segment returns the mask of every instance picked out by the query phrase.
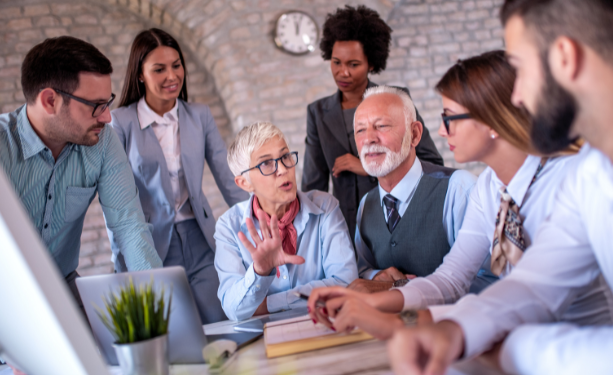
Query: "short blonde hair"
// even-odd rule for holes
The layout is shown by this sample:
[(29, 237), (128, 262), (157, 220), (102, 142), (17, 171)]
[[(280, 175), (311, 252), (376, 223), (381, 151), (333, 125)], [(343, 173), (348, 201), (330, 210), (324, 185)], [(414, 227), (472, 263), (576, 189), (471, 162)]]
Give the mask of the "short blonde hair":
[(250, 168), (250, 160), (252, 152), (259, 148), (272, 138), (279, 137), (288, 143), (282, 131), (272, 123), (263, 121), (254, 123), (241, 129), (228, 149), (227, 161), (230, 169), (236, 177), (244, 171)]

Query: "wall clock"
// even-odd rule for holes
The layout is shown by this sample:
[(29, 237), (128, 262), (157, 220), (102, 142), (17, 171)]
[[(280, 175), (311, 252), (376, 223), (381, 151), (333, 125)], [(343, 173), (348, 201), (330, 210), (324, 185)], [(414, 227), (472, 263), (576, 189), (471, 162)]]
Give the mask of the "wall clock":
[(310, 15), (304, 12), (292, 10), (284, 13), (277, 19), (274, 40), (277, 47), (286, 52), (295, 55), (300, 55), (309, 53), (315, 50), (319, 35), (319, 30), (316, 22)]

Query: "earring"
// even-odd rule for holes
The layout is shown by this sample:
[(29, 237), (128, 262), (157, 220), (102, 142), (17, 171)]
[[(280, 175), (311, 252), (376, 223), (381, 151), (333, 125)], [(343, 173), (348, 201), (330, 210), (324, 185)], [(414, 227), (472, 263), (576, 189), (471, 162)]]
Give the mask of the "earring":
[(492, 139), (495, 139), (496, 137), (493, 133), (491, 136)]
[(144, 83), (144, 81), (139, 79), (140, 84), (141, 83)]

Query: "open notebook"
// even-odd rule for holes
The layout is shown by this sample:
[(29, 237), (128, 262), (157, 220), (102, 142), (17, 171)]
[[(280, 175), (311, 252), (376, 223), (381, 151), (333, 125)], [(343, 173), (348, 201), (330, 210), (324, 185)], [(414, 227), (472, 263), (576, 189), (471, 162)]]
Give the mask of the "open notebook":
[(373, 339), (372, 336), (358, 329), (348, 333), (338, 333), (331, 330), (320, 324), (314, 324), (309, 315), (273, 322), (266, 323), (264, 327), (264, 337), (267, 357), (271, 358), (308, 351)]

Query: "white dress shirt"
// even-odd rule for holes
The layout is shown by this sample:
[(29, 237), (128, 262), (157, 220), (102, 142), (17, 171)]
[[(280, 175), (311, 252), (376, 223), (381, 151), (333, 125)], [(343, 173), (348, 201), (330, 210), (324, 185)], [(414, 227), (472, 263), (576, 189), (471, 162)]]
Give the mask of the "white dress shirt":
[[(463, 224), (456, 241), (442, 263), (432, 275), (415, 279), (399, 290), (404, 294), (404, 309), (423, 309), (432, 305), (440, 305), (453, 303), (466, 294), (483, 261), (491, 252), (496, 218), (500, 204), (500, 189), (504, 185), (491, 168), (486, 168), (480, 176), (471, 194)], [(541, 161), (540, 157), (528, 156), (506, 188), (508, 192), (516, 203), (521, 206), (519, 213), (523, 223), (525, 246), (530, 246), (538, 228), (552, 211), (554, 203), (554, 192), (562, 181), (569, 164), (579, 156), (553, 158), (546, 162), (536, 181), (529, 186)], [(431, 308), (434, 319), (447, 308), (442, 306)]]
[[(515, 372), (519, 369), (526, 369), (525, 365), (563, 356), (565, 360), (560, 362), (550, 361), (526, 372), (542, 374), (555, 374), (570, 373), (570, 362), (583, 373), (613, 373), (611, 354), (613, 338), (611, 314), (604, 302), (611, 302), (610, 290), (602, 296), (592, 294), (592, 299), (586, 299), (586, 291), (593, 290), (594, 284), (613, 285), (613, 261), (611, 219), (613, 212), (613, 166), (608, 158), (597, 150), (585, 146), (578, 157), (564, 172), (564, 178), (555, 196), (552, 213), (539, 229), (533, 243), (513, 270), (505, 279), (490, 286), (478, 296), (468, 295), (440, 318), (455, 321), (462, 327), (465, 337), (465, 356), (469, 357), (481, 353), (518, 326), (528, 323), (544, 323), (558, 320), (578, 296), (585, 299), (584, 317), (574, 322), (583, 325), (609, 325), (605, 327), (588, 329), (573, 326), (555, 329), (553, 325), (537, 327), (544, 336), (540, 338), (541, 345), (529, 344), (524, 340), (535, 338), (529, 327), (509, 337), (509, 341), (503, 346), (505, 371)], [(530, 351), (522, 350), (522, 356), (513, 356), (513, 350), (521, 350), (520, 345), (530, 345)], [(571, 308), (579, 319), (581, 312), (575, 302)], [(589, 335), (590, 350), (582, 346)], [(608, 365), (608, 371), (601, 372), (603, 363)], [(514, 357), (517, 363), (508, 359)]]
[(175, 223), (194, 218), (195, 217), (188, 202), (189, 194), (181, 161), (181, 148), (179, 134), (178, 111), (178, 102), (177, 100), (174, 107), (162, 117), (152, 110), (147, 104), (144, 95), (137, 104), (137, 112), (141, 130), (151, 126), (158, 140), (167, 164), (169, 176), (174, 198), (175, 216)]
[[(464, 218), (468, 203), (468, 198), (475, 184), (476, 177), (469, 172), (462, 170), (457, 170), (450, 177), (444, 204), (442, 221), (450, 247), (454, 244)], [(423, 174), (423, 169), (420, 161), (417, 157), (412, 167), (399, 183), (388, 193), (398, 199), (398, 213), (402, 218), (410, 203)], [(375, 267), (376, 263), (374, 255), (361, 237), (360, 228), (364, 204), (368, 193), (362, 199), (358, 208), (355, 238), (355, 246), (358, 256), (358, 269), (361, 278), (372, 279), (380, 270)], [(383, 197), (388, 194), (379, 184), (380, 203), (387, 223), (387, 210), (383, 202)], [(476, 270), (478, 272), (480, 263)]]

